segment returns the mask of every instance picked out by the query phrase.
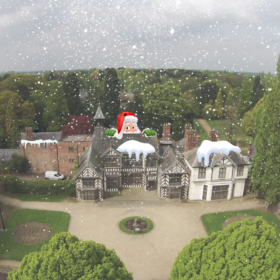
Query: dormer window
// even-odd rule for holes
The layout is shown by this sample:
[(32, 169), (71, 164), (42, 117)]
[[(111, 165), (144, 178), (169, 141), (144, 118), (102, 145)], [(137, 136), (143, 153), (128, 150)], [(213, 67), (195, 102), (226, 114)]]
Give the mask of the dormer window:
[(220, 168), (219, 171), (219, 178), (225, 178), (226, 176), (226, 168)]
[(199, 171), (198, 178), (205, 178), (206, 176), (206, 168), (204, 167), (199, 167)]
[(237, 176), (243, 176), (244, 168), (244, 166), (237, 166)]

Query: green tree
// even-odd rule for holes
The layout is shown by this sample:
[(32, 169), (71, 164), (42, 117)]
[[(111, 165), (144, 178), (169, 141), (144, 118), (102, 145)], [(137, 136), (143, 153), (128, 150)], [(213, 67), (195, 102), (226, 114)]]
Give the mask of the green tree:
[(27, 172), (30, 168), (31, 166), (27, 157), (26, 156), (22, 156), (17, 154), (12, 154), (12, 155), (8, 163), (8, 164), (7, 168), (9, 172)]
[(66, 232), (62, 232), (55, 235), (47, 244), (42, 247), (40, 252), (32, 252), (24, 257), (18, 269), (14, 270), (8, 274), (8, 280), (14, 280), (31, 279), (35, 280), (44, 279), (79, 280), (87, 280), (92, 279), (101, 280), (133, 280), (132, 274), (127, 271), (123, 263), (113, 250), (107, 249), (104, 245), (90, 241), (80, 241), (77, 237)]
[(200, 95), (202, 104), (206, 104), (211, 102), (209, 101), (213, 101), (216, 99), (219, 89), (218, 85), (214, 82), (206, 81), (201, 84)]
[(101, 107), (104, 108), (103, 111), (104, 115), (106, 119), (105, 122), (105, 126), (110, 126), (116, 123), (120, 108), (119, 87), (119, 81), (116, 70), (113, 68), (109, 68), (105, 70), (104, 85), (104, 95), (102, 96), (101, 103)]
[(217, 117), (214, 106), (210, 104), (206, 104), (203, 109), (202, 117), (207, 120), (215, 120)]
[(67, 103), (65, 97), (63, 93), (62, 84), (61, 82), (57, 80), (53, 82), (51, 89), (46, 102), (46, 108), (43, 114), (43, 117), (46, 122), (48, 126), (47, 131), (59, 131), (64, 123), (67, 119), (69, 114), (69, 109), (68, 111)]
[(245, 113), (241, 123), (242, 125), (241, 127), (244, 132), (246, 135), (254, 137), (255, 136), (256, 126), (256, 115), (259, 108), (263, 101), (263, 98), (261, 98), (255, 106), (253, 110)]
[(15, 105), (13, 101), (13, 99), (10, 99), (7, 106), (5, 120), (5, 125), (7, 137), (8, 137), (7, 142), (9, 148), (16, 148), (18, 145), (19, 134), (18, 123), (18, 119), (15, 112)]
[(263, 97), (265, 88), (264, 87), (262, 83), (261, 84), (261, 79), (260, 75), (257, 75), (254, 80), (253, 87), (252, 105), (253, 106), (255, 106), (259, 100)]
[(162, 131), (161, 127), (163, 123), (172, 123), (172, 137), (174, 140), (178, 140), (182, 138), (185, 123), (192, 122), (193, 113), (192, 109), (190, 105), (181, 95), (180, 88), (170, 81), (162, 85), (160, 84), (154, 84), (146, 88), (140, 96), (143, 103), (144, 113), (147, 121), (144, 126), (157, 130), (158, 134), (161, 135)]
[(63, 83), (63, 91), (65, 95), (69, 112), (71, 114), (81, 114), (83, 110), (82, 108), (82, 104), (79, 97), (80, 90), (79, 87), (79, 83), (77, 75), (75, 72), (69, 72), (71, 73), (67, 73), (67, 75)]
[(235, 222), (229, 225), (222, 231), (215, 232), (206, 238), (194, 239), (179, 253), (173, 265), (170, 280), (186, 279), (190, 280), (207, 279), (215, 280), (222, 279), (232, 280), (239, 279), (245, 280), (260, 279), (265, 279), (276, 280), (280, 278), (280, 243), (273, 227), (264, 223), (261, 217), (257, 217), (253, 222), (251, 219), (244, 219), (238, 222)]
[(244, 114), (251, 109), (252, 105), (253, 92), (252, 88), (252, 84), (251, 80), (247, 79), (245, 79), (243, 83), (242, 88), (239, 94), (239, 97), (238, 112), (241, 118)]
[(221, 119), (223, 116), (223, 101), (222, 94), (221, 90), (220, 90), (217, 95), (217, 98), (215, 104), (215, 112), (218, 119)]
[(275, 202), (280, 194), (280, 184), (279, 186), (280, 176), (279, 172), (280, 168), (280, 159), (279, 155), (280, 147), (280, 128), (279, 130), (280, 119), (280, 56), (279, 58), (277, 68), (278, 73), (276, 79), (269, 75), (266, 87), (266, 91), (263, 102), (258, 109), (256, 116), (256, 136), (255, 140), (256, 154), (254, 155), (252, 163), (251, 180), (252, 189), (255, 191), (264, 193), (267, 202)]
[(35, 130), (36, 126), (34, 122), (35, 118), (35, 107), (33, 103), (29, 101), (25, 101), (22, 105), (21, 103), (21, 116), (19, 120), (19, 130), (23, 132), (24, 132), (26, 127), (31, 127)]
[(236, 107), (230, 105), (226, 105), (228, 106), (225, 106), (225, 111), (224, 111), (226, 119), (228, 119), (228, 124), (226, 128), (225, 127), (226, 134), (228, 137), (228, 142), (232, 143), (232, 141), (234, 130), (234, 126), (238, 121), (238, 116)]

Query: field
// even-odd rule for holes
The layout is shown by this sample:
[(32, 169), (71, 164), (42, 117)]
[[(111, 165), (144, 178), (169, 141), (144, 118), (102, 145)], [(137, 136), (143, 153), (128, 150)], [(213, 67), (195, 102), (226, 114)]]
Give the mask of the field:
[(202, 127), (198, 120), (196, 119), (194, 119), (193, 122), (193, 130), (194, 128), (197, 132), (197, 134), (201, 136), (201, 144), (202, 142), (202, 141), (207, 140), (209, 140), (209, 137), (207, 133)]

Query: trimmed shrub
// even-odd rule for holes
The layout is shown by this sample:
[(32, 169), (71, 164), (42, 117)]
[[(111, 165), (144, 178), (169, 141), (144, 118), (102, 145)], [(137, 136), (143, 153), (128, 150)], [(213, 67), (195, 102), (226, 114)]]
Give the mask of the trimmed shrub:
[(71, 196), (75, 197), (76, 193), (75, 186), (75, 181), (69, 180), (62, 181), (44, 180), (21, 180), (16, 177), (17, 176), (10, 175), (6, 176), (1, 176), (0, 178), (6, 191), (14, 194), (16, 193), (20, 193), (42, 195), (48, 194), (49, 195), (62, 195)]
[(170, 280), (185, 279), (191, 280), (206, 279), (225, 279), (229, 280), (234, 279), (242, 279), (246, 280), (257, 279), (265, 279), (276, 280), (280, 279), (280, 242), (277, 238), (275, 230), (272, 226), (265, 224), (261, 217), (257, 217), (254, 221), (251, 219), (245, 219), (231, 224), (222, 231), (212, 233), (209, 237), (197, 239), (193, 239), (190, 244), (185, 247), (179, 254), (172, 268)]

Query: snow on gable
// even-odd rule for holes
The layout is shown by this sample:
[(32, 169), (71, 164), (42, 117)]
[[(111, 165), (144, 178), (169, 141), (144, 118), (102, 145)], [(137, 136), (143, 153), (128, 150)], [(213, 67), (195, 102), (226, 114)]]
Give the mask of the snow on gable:
[(202, 158), (204, 158), (204, 165), (207, 166), (209, 165), (209, 157), (211, 153), (217, 153), (222, 152), (227, 155), (229, 155), (230, 151), (236, 152), (240, 154), (241, 150), (238, 146), (234, 146), (230, 143), (227, 141), (221, 141), (213, 142), (208, 140), (204, 140), (201, 145), (197, 151), (197, 154), (198, 162), (201, 162)]
[(136, 157), (136, 161), (139, 161), (139, 157), (142, 152), (145, 159), (148, 153), (153, 153), (155, 152), (155, 148), (151, 145), (147, 143), (142, 143), (138, 141), (134, 140), (130, 140), (120, 145), (117, 149), (117, 151), (122, 152), (128, 152), (130, 159), (132, 155), (132, 153), (135, 153)]
[(29, 144), (40, 147), (41, 144), (58, 144), (58, 141), (56, 140), (44, 140), (40, 139), (40, 140), (31, 141), (25, 140), (21, 140), (21, 145), (25, 145), (24, 146), (26, 149), (26, 145)]

